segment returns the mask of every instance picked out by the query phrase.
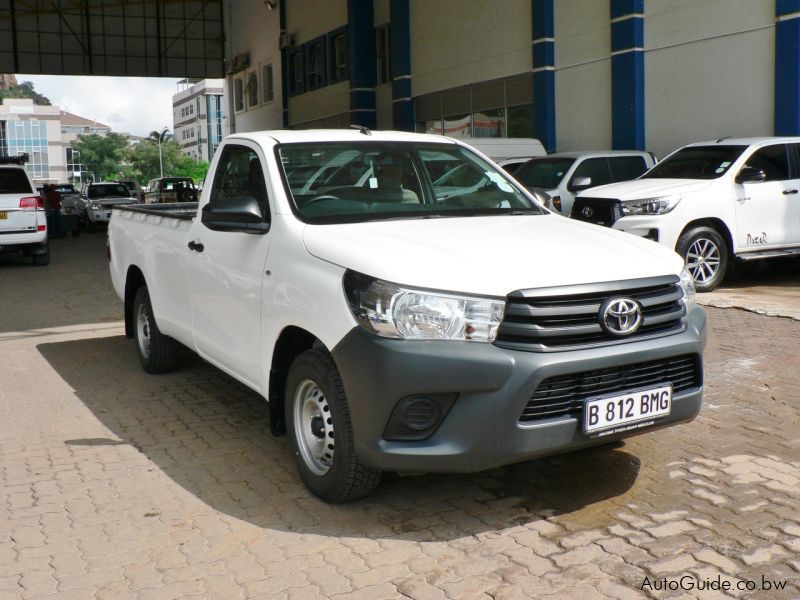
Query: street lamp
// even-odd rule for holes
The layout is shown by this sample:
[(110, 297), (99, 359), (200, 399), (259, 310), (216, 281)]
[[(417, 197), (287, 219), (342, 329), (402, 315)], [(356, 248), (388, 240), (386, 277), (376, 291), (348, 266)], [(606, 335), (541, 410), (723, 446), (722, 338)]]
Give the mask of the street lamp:
[(163, 178), (163, 165), (162, 148), (162, 144), (167, 138), (169, 134), (169, 129), (165, 126), (158, 134), (159, 157), (160, 169), (160, 177)]

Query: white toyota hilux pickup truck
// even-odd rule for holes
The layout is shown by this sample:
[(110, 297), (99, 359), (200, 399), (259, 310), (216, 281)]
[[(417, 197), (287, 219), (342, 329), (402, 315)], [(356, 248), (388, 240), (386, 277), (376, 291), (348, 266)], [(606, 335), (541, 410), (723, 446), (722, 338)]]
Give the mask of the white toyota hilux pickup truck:
[(744, 261), (800, 255), (800, 138), (776, 137), (770, 138), (723, 139), (692, 144), (677, 150), (637, 179), (598, 187), (579, 193), (571, 211), (571, 218), (613, 228), (656, 241), (677, 252), (684, 260), (699, 292), (710, 291), (720, 285), (733, 259)]
[[(706, 316), (693, 302), (694, 284), (675, 253), (647, 240), (554, 216), (488, 158), (449, 138), (408, 133), (338, 130), (259, 132), (229, 136), (218, 149), (198, 204), (114, 207), (109, 230), (110, 269), (115, 290), (124, 303), (126, 335), (134, 339), (143, 368), (152, 374), (174, 370), (180, 343), (264, 396), (269, 403), (272, 433), (287, 431), (299, 474), (312, 493), (332, 503), (367, 495), (378, 483), (381, 472), (467, 472), (601, 444), (693, 419), (701, 408)], [(358, 157), (372, 171), (368, 180), (305, 194), (302, 176), (344, 154)], [(488, 181), (481, 189), (465, 184), (464, 192), (437, 189), (430, 171), (446, 161), (451, 168), (473, 169)], [(552, 251), (563, 257), (560, 261), (538, 260)]]

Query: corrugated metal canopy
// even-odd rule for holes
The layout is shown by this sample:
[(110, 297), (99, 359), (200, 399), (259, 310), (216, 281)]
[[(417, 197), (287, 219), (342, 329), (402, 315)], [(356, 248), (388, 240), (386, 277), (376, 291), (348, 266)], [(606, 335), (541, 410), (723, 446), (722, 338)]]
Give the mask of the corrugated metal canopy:
[(214, 78), (224, 76), (222, 0), (0, 0), (0, 73), (25, 73), (34, 74)]

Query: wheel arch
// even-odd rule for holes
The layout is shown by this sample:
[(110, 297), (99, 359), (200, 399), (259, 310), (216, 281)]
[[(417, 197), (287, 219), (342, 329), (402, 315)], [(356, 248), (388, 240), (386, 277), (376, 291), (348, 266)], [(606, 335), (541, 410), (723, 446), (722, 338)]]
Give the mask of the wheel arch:
[(146, 281), (143, 272), (136, 265), (130, 265), (126, 274), (124, 301), (125, 335), (131, 339), (134, 335), (134, 323), (133, 306), (137, 291), (142, 287), (147, 287)]
[(330, 352), (315, 335), (298, 326), (287, 326), (282, 330), (275, 343), (270, 367), (268, 395), (271, 433), (276, 436), (285, 435), (286, 431), (284, 404), (287, 377), (291, 366), (295, 358), (303, 352), (311, 348), (318, 347)]

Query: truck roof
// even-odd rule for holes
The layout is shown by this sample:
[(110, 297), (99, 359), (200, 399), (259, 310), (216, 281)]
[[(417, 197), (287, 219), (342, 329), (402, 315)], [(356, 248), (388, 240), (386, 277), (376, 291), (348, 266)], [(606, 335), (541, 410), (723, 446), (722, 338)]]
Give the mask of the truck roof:
[(757, 137), (735, 138), (730, 137), (714, 140), (710, 140), (689, 144), (686, 146), (730, 145), (742, 145), (749, 146), (773, 143), (800, 143), (800, 137), (782, 136), (775, 136), (769, 137), (765, 136), (763, 137)]
[(358, 129), (311, 129), (307, 130), (272, 130), (231, 134), (230, 139), (248, 139), (260, 144), (270, 145), (275, 142), (280, 143), (330, 142), (354, 142), (385, 141), (431, 143), (456, 143), (451, 139), (440, 135), (411, 133), (406, 132), (369, 130), (365, 133)]

